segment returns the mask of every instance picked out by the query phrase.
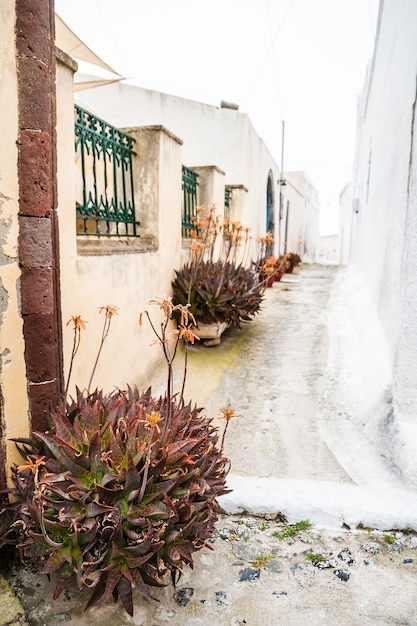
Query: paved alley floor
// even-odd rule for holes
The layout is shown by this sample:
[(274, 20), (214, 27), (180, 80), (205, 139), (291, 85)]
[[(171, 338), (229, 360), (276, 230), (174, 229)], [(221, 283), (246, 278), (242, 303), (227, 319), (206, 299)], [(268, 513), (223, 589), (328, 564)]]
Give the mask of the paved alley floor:
[(347, 269), (328, 265), (304, 265), (267, 290), (261, 315), (243, 327), (226, 331), (220, 345), (210, 349), (196, 344), (190, 351), (186, 396), (205, 408), (208, 416), (221, 415), (221, 408), (229, 404), (240, 417), (230, 421), (224, 452), (231, 460), (229, 483), (234, 492), (221, 500), (229, 512), (283, 513), (291, 520), (306, 517), (322, 525), (339, 527), (345, 523), (351, 527), (361, 523), (367, 526), (416, 527), (417, 507), (410, 500), (410, 491), (366, 437), (361, 422), (363, 407), (359, 380), (363, 358), (360, 342), (350, 324), (347, 300), (353, 297), (346, 291)]
[[(240, 417), (230, 421), (224, 452), (232, 460), (228, 483), (233, 492), (221, 498), (221, 505), (231, 514), (220, 518), (210, 547), (195, 554), (195, 569), (186, 568), (176, 590), (170, 585), (154, 593), (161, 602), (153, 603), (136, 597), (134, 618), (127, 616), (118, 604), (81, 612), (87, 596), (80, 597), (72, 584), (57, 601), (52, 600), (53, 587), (45, 578), (20, 567), (7, 569), (6, 577), (25, 610), (20, 621), (4, 621), (0, 624), (54, 625), (59, 623), (112, 625), (131, 624), (147, 626), (386, 626), (402, 625), (417, 626), (415, 595), (417, 591), (417, 498), (373, 446), (360, 427), (360, 406), (353, 381), (361, 359), (360, 344), (346, 327), (346, 270), (332, 266), (303, 266), (267, 291), (261, 314), (245, 327), (226, 331), (219, 346), (210, 348), (195, 344), (190, 351), (186, 395), (212, 417), (219, 416), (223, 407), (230, 405)], [(181, 354), (176, 363), (176, 388), (181, 388)], [(153, 387), (154, 395), (163, 389), (162, 377)]]

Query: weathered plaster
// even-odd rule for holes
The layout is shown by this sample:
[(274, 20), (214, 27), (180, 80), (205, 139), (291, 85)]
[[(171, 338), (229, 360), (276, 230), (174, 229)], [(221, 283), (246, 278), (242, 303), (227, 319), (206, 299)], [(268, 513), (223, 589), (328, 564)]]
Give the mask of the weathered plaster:
[(17, 74), (15, 52), (15, 0), (3, 0), (0, 4), (0, 57), (2, 61), (0, 65), (0, 134), (1, 138), (0, 147), (0, 423), (0, 466), (0, 480), (2, 484), (9, 467), (20, 459), (14, 444), (9, 440), (13, 437), (27, 436), (29, 432), (29, 423), (25, 365), (23, 356), (24, 352), (22, 321), (20, 313), (20, 270), (17, 257), (18, 225), (17, 139), (18, 127)]

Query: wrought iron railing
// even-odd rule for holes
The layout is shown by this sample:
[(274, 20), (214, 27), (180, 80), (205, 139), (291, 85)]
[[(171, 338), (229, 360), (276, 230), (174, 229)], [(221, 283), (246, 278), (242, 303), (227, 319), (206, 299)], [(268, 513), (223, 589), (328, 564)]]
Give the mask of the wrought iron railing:
[(224, 216), (229, 218), (230, 214), (230, 202), (232, 193), (232, 189), (225, 187), (224, 206)]
[(76, 159), (79, 164), (81, 183), (78, 188), (76, 207), (77, 235), (126, 236), (138, 236), (137, 229), (138, 224), (135, 215), (132, 157), (136, 154), (133, 149), (134, 138), (81, 108), (75, 104), (75, 141)]
[(182, 236), (186, 238), (191, 237), (191, 231), (196, 229), (192, 219), (196, 217), (197, 197), (197, 189), (198, 181), (197, 183), (198, 174), (191, 169), (183, 165), (182, 168), (182, 180), (183, 200), (182, 223)]

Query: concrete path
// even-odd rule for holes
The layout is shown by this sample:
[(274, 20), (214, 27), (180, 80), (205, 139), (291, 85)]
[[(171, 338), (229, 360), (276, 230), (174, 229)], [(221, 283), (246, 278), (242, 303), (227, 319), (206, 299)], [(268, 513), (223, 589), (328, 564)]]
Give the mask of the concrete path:
[[(81, 613), (85, 601), (71, 584), (58, 601), (52, 601), (52, 587), (45, 578), (21, 567), (5, 570), (8, 581), (24, 608), (24, 616), (18, 604), (16, 620), (3, 621), (0, 614), (0, 624), (54, 625), (62, 622), (75, 625), (210, 626), (336, 626), (417, 626), (414, 598), (417, 586), (417, 498), (368, 440), (361, 422), (368, 392), (361, 389), (361, 345), (350, 322), (345, 270), (332, 266), (305, 266), (267, 291), (262, 314), (241, 330), (228, 330), (219, 346), (211, 348), (195, 345), (190, 352), (186, 396), (205, 408), (208, 416), (217, 416), (228, 403), (240, 417), (230, 422), (224, 452), (232, 460), (228, 484), (234, 490), (220, 501), (232, 515), (220, 518), (211, 544), (213, 551), (204, 549), (195, 555), (195, 570), (186, 569), (177, 589), (155, 590), (160, 604), (136, 598), (134, 618), (129, 618), (117, 604)], [(312, 527), (288, 535), (288, 525), (304, 520), (312, 522)], [(176, 365), (178, 390), (181, 385), (181, 354)], [(162, 379), (154, 383), (154, 394), (163, 388)]]
[[(231, 329), (224, 334), (221, 345), (214, 348), (195, 346), (191, 349), (186, 394), (200, 406), (204, 406), (209, 416), (220, 415), (222, 407), (229, 404), (241, 417), (230, 422), (224, 451), (231, 460), (229, 483), (234, 492), (221, 500), (229, 512), (284, 513), (291, 521), (306, 517), (322, 525), (338, 527), (345, 523), (352, 527), (360, 523), (374, 527), (417, 528), (417, 503), (412, 490), (406, 487), (366, 435), (362, 423), (364, 407), (372, 396), (372, 389), (361, 389), (360, 375), (364, 357), (349, 314), (352, 296), (346, 289), (347, 269), (333, 266), (306, 265), (267, 290), (262, 314), (241, 330)], [(368, 336), (372, 336), (373, 329), (369, 327)]]

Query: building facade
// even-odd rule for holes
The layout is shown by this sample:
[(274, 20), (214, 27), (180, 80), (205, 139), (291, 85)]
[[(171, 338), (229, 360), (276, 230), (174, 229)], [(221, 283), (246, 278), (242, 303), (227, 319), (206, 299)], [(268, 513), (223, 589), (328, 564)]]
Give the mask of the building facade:
[[(366, 82), (358, 106), (358, 125), (351, 207), (349, 228), (352, 233), (350, 262), (362, 279), (377, 313), (386, 343), (390, 376), (389, 382), (380, 391), (381, 402), (375, 419), (377, 426), (374, 434), (384, 442), (387, 456), (408, 479), (417, 482), (417, 458), (416, 451), (417, 431), (417, 170), (417, 49), (415, 43), (417, 28), (417, 4), (412, 0), (381, 0), (374, 55), (369, 67)], [(376, 357), (368, 378), (375, 377), (378, 366)]]

